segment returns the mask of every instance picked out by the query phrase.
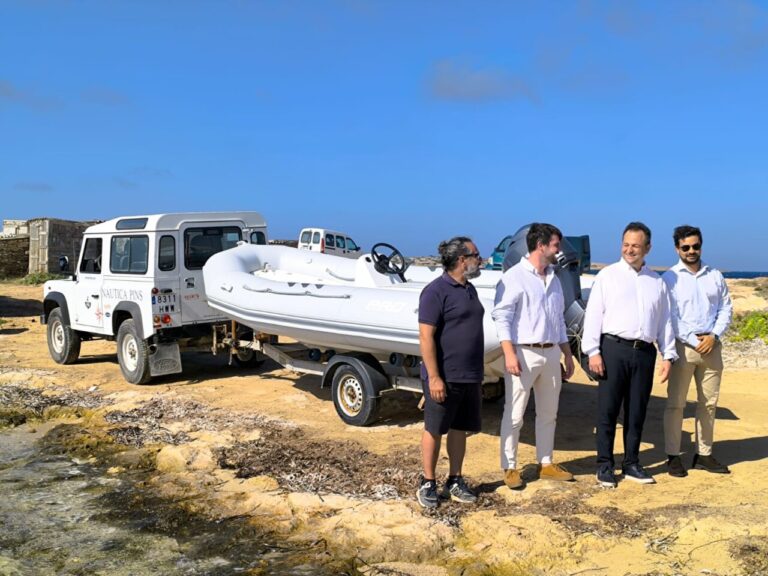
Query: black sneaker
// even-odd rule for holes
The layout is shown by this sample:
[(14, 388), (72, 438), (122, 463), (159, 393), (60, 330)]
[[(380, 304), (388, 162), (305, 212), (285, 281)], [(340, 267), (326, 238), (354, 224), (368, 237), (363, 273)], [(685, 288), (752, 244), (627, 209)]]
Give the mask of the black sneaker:
[(603, 487), (608, 488), (616, 488), (617, 483), (613, 468), (612, 466), (606, 466), (599, 469), (596, 475), (598, 483)]
[(438, 508), (438, 501), (437, 486), (435, 480), (423, 480), (422, 483), (417, 491), (417, 500), (422, 507), (429, 508)]
[(449, 499), (463, 503), (475, 503), (477, 500), (477, 495), (469, 489), (462, 476), (459, 476), (450, 483), (446, 483), (440, 496), (445, 499)]
[(685, 468), (679, 455), (674, 456), (668, 456), (667, 467), (669, 475), (675, 477), (681, 478), (687, 476), (687, 472)]
[(645, 484), (654, 484), (655, 482), (654, 478), (649, 474), (638, 464), (630, 464), (622, 467), (622, 471), (625, 478), (634, 482)]
[(695, 454), (692, 463), (692, 468), (703, 470), (713, 473), (724, 474), (730, 474), (729, 468), (725, 465), (719, 462), (711, 455), (703, 455)]

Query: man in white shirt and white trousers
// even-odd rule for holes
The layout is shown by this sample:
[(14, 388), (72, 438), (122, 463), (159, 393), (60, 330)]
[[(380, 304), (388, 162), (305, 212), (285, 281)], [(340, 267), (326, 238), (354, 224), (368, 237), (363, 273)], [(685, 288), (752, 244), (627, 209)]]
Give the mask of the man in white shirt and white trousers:
[(505, 359), (505, 405), (501, 423), (500, 442), (501, 467), (505, 471), (504, 482), (511, 489), (521, 489), (524, 485), (517, 465), (518, 445), (525, 411), (532, 390), (536, 398), (536, 452), (540, 478), (559, 481), (573, 481), (573, 475), (561, 466), (553, 462), (554, 438), (562, 378), (560, 361), (561, 351), (565, 359), (565, 379), (574, 373), (574, 362), (568, 342), (564, 317), (564, 298), (561, 284), (553, 269), (562, 238), (561, 231), (551, 224), (532, 223), (526, 237), (528, 254), (517, 264), (506, 271), (497, 285), (494, 309), (492, 313)]
[(661, 275), (670, 292), (672, 307), (672, 320), (679, 360), (673, 367), (669, 378), (667, 402), (664, 417), (664, 430), (668, 472), (672, 477), (684, 477), (688, 475), (680, 457), (683, 414), (691, 378), (695, 378), (697, 394), (695, 426), (695, 438), (696, 448), (691, 467), (725, 475), (730, 472), (727, 466), (717, 461), (712, 454), (715, 418), (723, 368), (721, 338), (732, 320), (732, 305), (727, 285), (721, 273), (700, 261), (703, 238), (699, 228), (685, 225), (674, 229), (673, 238), (680, 262)]
[(615, 475), (614, 444), (617, 420), (622, 405), (624, 409), (624, 458), (621, 469), (625, 479), (645, 484), (656, 483), (639, 463), (639, 450), (648, 402), (652, 391), (654, 369), (657, 353), (652, 343), (656, 342), (663, 357), (660, 375), (662, 383), (667, 380), (672, 364), (677, 358), (674, 335), (670, 318), (670, 303), (667, 288), (660, 276), (645, 265), (645, 257), (651, 249), (651, 230), (642, 222), (632, 222), (625, 227), (622, 239), (622, 260), (606, 267), (599, 272), (592, 287), (585, 313), (582, 350), (589, 358), (589, 370), (598, 378), (597, 461), (597, 480), (603, 487), (615, 487), (617, 483)]

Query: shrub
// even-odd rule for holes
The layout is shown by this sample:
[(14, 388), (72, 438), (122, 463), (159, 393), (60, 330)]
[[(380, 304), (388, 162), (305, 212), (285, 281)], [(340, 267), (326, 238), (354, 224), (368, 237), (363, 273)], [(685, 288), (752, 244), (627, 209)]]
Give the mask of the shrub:
[(729, 329), (728, 334), (731, 340), (736, 341), (742, 341), (751, 340), (759, 338), (768, 343), (768, 311), (752, 311), (750, 312), (736, 315)]
[(31, 285), (39, 285), (49, 280), (58, 279), (64, 276), (60, 274), (45, 273), (41, 272), (36, 273), (32, 273), (20, 279), (20, 284)]

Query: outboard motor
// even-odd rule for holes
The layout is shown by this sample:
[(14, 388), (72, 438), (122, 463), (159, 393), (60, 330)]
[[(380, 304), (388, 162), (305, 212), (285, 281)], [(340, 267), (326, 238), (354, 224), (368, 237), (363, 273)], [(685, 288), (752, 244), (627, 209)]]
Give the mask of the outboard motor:
[[(580, 363), (585, 372), (591, 377), (588, 367), (588, 357), (581, 352), (581, 339), (583, 331), (584, 319), (586, 305), (582, 298), (580, 277), (581, 269), (581, 255), (564, 237), (561, 241), (561, 251), (557, 255), (557, 263), (555, 267), (555, 272), (562, 286), (564, 298), (564, 314), (567, 333), (570, 347), (574, 356)], [(519, 262), (528, 252), (526, 240), (526, 236), (530, 228), (530, 223), (520, 228), (514, 235), (505, 253), (502, 268), (505, 271)]]

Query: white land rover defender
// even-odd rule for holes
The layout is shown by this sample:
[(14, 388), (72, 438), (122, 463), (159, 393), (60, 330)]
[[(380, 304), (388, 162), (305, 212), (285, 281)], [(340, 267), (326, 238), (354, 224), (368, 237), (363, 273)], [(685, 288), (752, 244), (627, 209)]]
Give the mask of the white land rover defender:
[[(250, 338), (251, 334), (232, 334), (227, 330), (243, 330), (206, 304), (202, 268), (211, 255), (234, 246), (241, 241), (259, 244), (267, 244), (266, 221), (256, 212), (212, 212), (208, 213), (177, 213), (117, 218), (90, 227), (85, 231), (79, 261), (70, 278), (46, 282), (44, 286), (44, 310), (41, 321), (47, 325), (48, 350), (56, 363), (69, 364), (78, 360), (82, 341), (97, 339), (116, 340), (118, 361), (125, 379), (133, 384), (143, 384), (155, 376), (178, 373), (182, 370), (180, 348), (197, 349), (205, 347), (214, 351), (225, 342), (239, 342), (241, 337)], [(251, 349), (229, 347), (236, 360), (245, 364), (258, 359)], [(62, 271), (68, 271), (68, 260), (61, 258)]]

